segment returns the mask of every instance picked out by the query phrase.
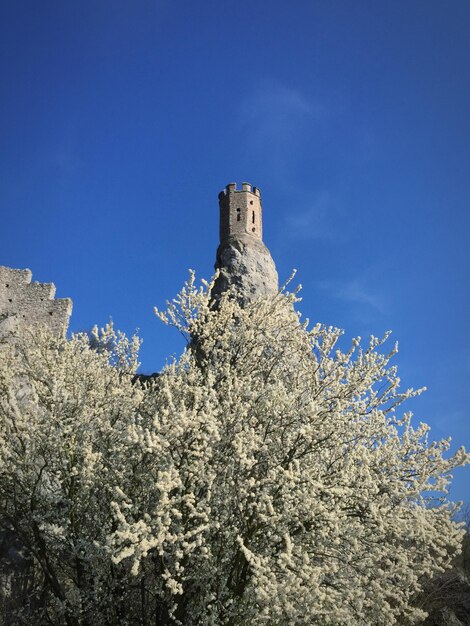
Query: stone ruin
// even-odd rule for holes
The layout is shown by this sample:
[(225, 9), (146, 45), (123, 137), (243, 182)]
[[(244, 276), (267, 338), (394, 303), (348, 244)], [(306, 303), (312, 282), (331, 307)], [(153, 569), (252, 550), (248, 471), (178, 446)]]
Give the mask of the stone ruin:
[(16, 269), (0, 266), (0, 343), (5, 341), (21, 332), (21, 329), (29, 326), (46, 325), (56, 334), (65, 334), (67, 330), (70, 316), (72, 311), (72, 302), (69, 298), (55, 299), (55, 286), (51, 283), (32, 282), (32, 272), (28, 269)]

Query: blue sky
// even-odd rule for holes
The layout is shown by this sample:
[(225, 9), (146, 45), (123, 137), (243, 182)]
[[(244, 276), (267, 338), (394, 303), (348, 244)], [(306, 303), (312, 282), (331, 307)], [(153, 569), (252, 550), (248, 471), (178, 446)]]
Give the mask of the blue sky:
[[(218, 236), (218, 192), (230, 181), (248, 181), (262, 188), (265, 237), (283, 281), (295, 267), (303, 287), (302, 312), (311, 319), (344, 328), (348, 337), (392, 330), (401, 347), (396, 360), (404, 386), (428, 386), (428, 392), (412, 403), (416, 418), (431, 423), (435, 439), (450, 435), (455, 443), (470, 446), (469, 219), (470, 177), (470, 5), (467, 0), (339, 1), (226, 0), (193, 2), (100, 0), (73, 2), (54, 0), (0, 0), (0, 205), (1, 209), (0, 264), (31, 269), (36, 280), (56, 282), (58, 296), (73, 298), (72, 331), (85, 330), (110, 318), (127, 333), (138, 327), (143, 338), (142, 370), (158, 371), (168, 355), (181, 352), (181, 338), (158, 322), (151, 311), (177, 292), (191, 267), (202, 277), (211, 276)], [(451, 497), (470, 501), (469, 469), (456, 473)]]

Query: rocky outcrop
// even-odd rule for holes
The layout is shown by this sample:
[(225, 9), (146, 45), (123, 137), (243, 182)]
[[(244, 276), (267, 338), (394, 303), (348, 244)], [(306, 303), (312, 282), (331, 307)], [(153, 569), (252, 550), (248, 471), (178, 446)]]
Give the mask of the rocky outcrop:
[(220, 272), (213, 289), (213, 295), (216, 299), (224, 292), (231, 288), (235, 288), (242, 303), (247, 304), (256, 298), (263, 297), (276, 293), (278, 289), (278, 276), (274, 262), (269, 251), (263, 242), (247, 235), (240, 235), (237, 237), (231, 238), (221, 243), (217, 251), (215, 269)]

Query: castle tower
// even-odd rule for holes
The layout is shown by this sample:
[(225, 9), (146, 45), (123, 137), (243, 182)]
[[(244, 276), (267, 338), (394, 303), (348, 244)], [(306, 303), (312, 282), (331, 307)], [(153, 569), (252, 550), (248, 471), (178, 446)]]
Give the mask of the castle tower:
[(241, 303), (246, 304), (259, 297), (267, 296), (278, 291), (278, 276), (275, 266), (269, 251), (262, 241), (262, 207), (260, 190), (248, 183), (242, 183), (242, 190), (237, 190), (236, 183), (230, 183), (219, 195), (220, 219), (220, 242), (217, 252), (215, 269), (219, 270), (220, 274), (214, 286), (213, 293), (216, 298), (232, 286), (237, 290)]
[(262, 212), (260, 191), (257, 187), (253, 187), (248, 183), (242, 183), (242, 190), (236, 191), (236, 183), (230, 183), (219, 195), (220, 219), (220, 242), (226, 241), (228, 238), (246, 234), (262, 240)]

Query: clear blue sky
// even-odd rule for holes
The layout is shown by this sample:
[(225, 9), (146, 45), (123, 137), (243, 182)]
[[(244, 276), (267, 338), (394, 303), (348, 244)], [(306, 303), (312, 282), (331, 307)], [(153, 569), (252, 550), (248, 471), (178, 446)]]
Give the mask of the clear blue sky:
[[(127, 333), (138, 327), (143, 338), (142, 371), (158, 371), (169, 354), (181, 352), (181, 338), (158, 323), (151, 309), (177, 293), (191, 266), (203, 277), (211, 276), (218, 236), (218, 192), (227, 182), (246, 180), (262, 188), (266, 240), (283, 281), (295, 266), (303, 289), (302, 311), (309, 318), (344, 328), (348, 337), (392, 330), (401, 344), (397, 361), (404, 386), (428, 386), (428, 392), (412, 404), (417, 419), (431, 423), (435, 438), (451, 435), (455, 443), (470, 445), (469, 220), (470, 174), (470, 3), (466, 0), (337, 1), (221, 0), (217, 1), (84, 0), (0, 0), (0, 205), (1, 209), (0, 264), (31, 269), (36, 280), (56, 282), (58, 296), (70, 296), (74, 302), (71, 330), (85, 330), (110, 318)], [(469, 469), (458, 472), (450, 495), (470, 501)]]

